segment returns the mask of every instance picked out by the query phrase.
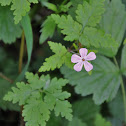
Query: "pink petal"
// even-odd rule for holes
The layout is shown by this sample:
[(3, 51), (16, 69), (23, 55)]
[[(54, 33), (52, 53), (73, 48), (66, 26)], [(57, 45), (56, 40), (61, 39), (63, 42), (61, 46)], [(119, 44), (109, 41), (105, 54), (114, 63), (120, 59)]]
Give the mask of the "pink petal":
[(81, 48), (79, 51), (80, 54), (83, 59), (87, 54), (88, 52), (89, 51), (85, 48)]
[(90, 52), (85, 58), (85, 60), (91, 61), (92, 60), (96, 59), (96, 56), (94, 52)]
[(78, 63), (74, 65), (74, 70), (78, 71), (77, 72), (81, 71), (83, 66), (83, 62), (78, 62)]
[(81, 59), (81, 57), (75, 54), (73, 54), (71, 58), (71, 62), (74, 63), (78, 63)]
[(93, 69), (93, 65), (90, 63), (86, 61), (84, 63), (85, 70), (88, 72), (92, 70)]

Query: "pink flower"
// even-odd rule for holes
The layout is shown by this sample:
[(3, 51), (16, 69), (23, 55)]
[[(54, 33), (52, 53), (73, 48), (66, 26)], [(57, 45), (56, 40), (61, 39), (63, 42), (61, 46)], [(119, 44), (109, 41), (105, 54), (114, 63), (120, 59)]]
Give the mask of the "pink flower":
[(81, 56), (79, 56), (75, 54), (72, 55), (71, 60), (72, 63), (78, 63), (74, 65), (74, 70), (76, 70), (78, 72), (82, 70), (83, 64), (85, 69), (87, 72), (88, 72), (92, 70), (93, 69), (93, 65), (87, 61), (95, 60), (96, 58), (96, 56), (94, 52), (90, 52), (87, 56), (88, 50), (85, 48), (81, 48), (79, 51), (80, 55)]

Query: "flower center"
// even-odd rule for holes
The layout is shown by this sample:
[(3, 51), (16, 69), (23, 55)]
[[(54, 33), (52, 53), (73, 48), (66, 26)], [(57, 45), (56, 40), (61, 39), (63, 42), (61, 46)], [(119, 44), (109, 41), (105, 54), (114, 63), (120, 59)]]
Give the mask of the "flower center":
[(84, 57), (82, 60), (83, 61), (85, 61)]

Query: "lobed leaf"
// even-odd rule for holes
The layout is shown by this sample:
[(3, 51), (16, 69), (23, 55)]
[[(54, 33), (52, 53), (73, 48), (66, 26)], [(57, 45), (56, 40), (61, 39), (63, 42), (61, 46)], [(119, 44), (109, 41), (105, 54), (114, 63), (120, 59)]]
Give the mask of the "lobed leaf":
[(68, 79), (70, 84), (75, 86), (75, 91), (77, 94), (81, 94), (82, 96), (86, 96), (90, 94), (93, 94), (93, 98), (96, 104), (100, 104), (104, 102), (105, 100), (109, 101), (113, 99), (115, 97), (120, 85), (120, 78), (119, 69), (108, 59), (102, 56), (97, 56), (97, 58), (93, 63), (94, 67), (93, 72), (91, 76), (89, 76), (87, 72), (82, 70), (81, 72), (77, 72), (73, 70), (69, 69), (66, 67), (65, 66), (61, 68), (61, 72), (64, 76), (64, 77)]
[(68, 66), (71, 67), (72, 65), (70, 59), (67, 59), (71, 57), (71, 55), (67, 50), (65, 47), (66, 46), (64, 46), (59, 43), (57, 43), (51, 42), (50, 41), (48, 42), (51, 49), (55, 54), (51, 56), (50, 57), (45, 59), (46, 63), (45, 61), (41, 67), (40, 66), (39, 72), (43, 72), (53, 70), (57, 68), (60, 68), (64, 63)]
[(53, 35), (54, 34), (56, 25), (54, 21), (51, 16), (48, 16), (47, 18), (42, 25), (42, 27), (40, 39), (39, 41), (41, 45), (45, 40), (46, 42), (47, 38), (51, 38)]

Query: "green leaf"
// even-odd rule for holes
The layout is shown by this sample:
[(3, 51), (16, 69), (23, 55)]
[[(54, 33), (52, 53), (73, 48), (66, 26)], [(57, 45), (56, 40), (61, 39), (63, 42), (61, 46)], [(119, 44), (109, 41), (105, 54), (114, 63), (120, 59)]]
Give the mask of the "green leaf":
[(46, 41), (47, 38), (52, 38), (53, 35), (55, 30), (56, 25), (54, 21), (51, 16), (48, 16), (47, 18), (42, 25), (42, 27), (40, 39), (39, 41), (40, 43), (41, 44)]
[(87, 126), (85, 122), (84, 124), (80, 119), (76, 118), (75, 119), (74, 117), (72, 121), (68, 123), (68, 126)]
[(122, 50), (121, 63), (121, 69), (122, 73), (126, 76), (126, 45), (125, 45)]
[(17, 85), (17, 89), (16, 87), (12, 87), (12, 91), (10, 93), (9, 91), (7, 95), (5, 95), (4, 100), (7, 101), (13, 101), (13, 103), (15, 103), (19, 102), (19, 105), (21, 105), (25, 104), (26, 101), (29, 97), (32, 91), (32, 89), (28, 86), (30, 85), (27, 85), (23, 82), (19, 83), (19, 82), (15, 85)]
[(45, 61), (41, 67), (40, 66), (39, 72), (43, 72), (53, 70), (57, 68), (59, 68), (65, 63), (68, 67), (72, 67), (70, 66), (72, 65), (70, 59), (71, 54), (69, 53), (65, 47), (66, 46), (61, 45), (60, 43), (56, 43), (52, 42), (49, 41), (48, 43), (51, 49), (55, 54), (51, 56), (50, 57), (45, 59), (46, 63)]
[(69, 15), (67, 17), (63, 15), (60, 17), (59, 15), (53, 14), (51, 15), (56, 24), (58, 24), (58, 26), (61, 30), (61, 34), (62, 33), (67, 36), (63, 39), (67, 41), (72, 41), (80, 39), (79, 38), (80, 32), (82, 28), (82, 27), (78, 22), (74, 21), (72, 17)]
[[(122, 121), (123, 123), (124, 119), (124, 107), (122, 95), (120, 90), (119, 89), (117, 96), (114, 98), (116, 99), (114, 99), (108, 104), (109, 110), (113, 117), (117, 119), (118, 120)], [(118, 107), (118, 112), (117, 110)]]
[(61, 68), (61, 72), (64, 76), (64, 77), (68, 79), (70, 84), (75, 86), (75, 90), (77, 94), (81, 94), (83, 96), (90, 95), (88, 94), (93, 94), (93, 100), (94, 100), (96, 104), (100, 104), (104, 102), (105, 100), (109, 101), (113, 99), (115, 97), (120, 85), (120, 76), (119, 69), (108, 59), (102, 56), (97, 56), (97, 59), (91, 63), (94, 65), (94, 69), (93, 70), (92, 75), (89, 76), (87, 72), (83, 70), (81, 72), (77, 72), (73, 70), (68, 69), (67, 67), (63, 67)]
[(58, 12), (57, 7), (55, 4), (50, 3), (46, 1), (41, 1), (42, 5), (46, 6), (47, 8), (55, 12)]
[(12, 87), (12, 91), (8, 92), (9, 93), (5, 95), (4, 100), (9, 101), (13, 101), (13, 103), (19, 103), (19, 105), (23, 105), (24, 107), (23, 111), (24, 121), (26, 121), (26, 126), (45, 126), (47, 121), (49, 120), (51, 111), (54, 110), (56, 116), (58, 116), (61, 114), (62, 117), (64, 117), (69, 120), (72, 120), (72, 112), (71, 105), (66, 99), (70, 97), (70, 93), (66, 92), (67, 91), (62, 91), (62, 87), (66, 85), (68, 82), (69, 81), (65, 79), (61, 79), (53, 78), (51, 81), (49, 75), (45, 76), (43, 75), (39, 78), (40, 77), (36, 74), (28, 73), (27, 71), (26, 76), (27, 79), (29, 84), (23, 82), (19, 83), (17, 83), (17, 87)]
[(44, 121), (48, 121), (50, 116), (50, 112), (47, 105), (41, 100), (39, 99), (34, 98), (30, 98), (27, 104), (24, 106), (23, 113), (22, 115), (24, 116), (24, 121), (26, 121), (26, 126), (46, 126), (46, 122)]
[(3, 0), (1, 2), (0, 0), (1, 5), (5, 6), (6, 5), (10, 5), (11, 3), (11, 10), (15, 10), (14, 11), (13, 15), (16, 16), (14, 18), (15, 24), (18, 24), (19, 22), (22, 18), (22, 16), (24, 16), (30, 11), (30, 7), (31, 3), (38, 3), (38, 0), (7, 0), (6, 2)]
[(2, 6), (10, 5), (10, 4), (12, 0), (1, 0), (0, 3)]
[(16, 78), (15, 82), (20, 81), (24, 78), (25, 73), (27, 70), (29, 66), (31, 58), (32, 51), (33, 45), (33, 36), (31, 23), (30, 19), (28, 15), (27, 15), (24, 17), (23, 18), (21, 22), (21, 24), (23, 28), (26, 40), (27, 50), (28, 55), (28, 59), (27, 63), (23, 69), (20, 75)]
[(85, 0), (83, 5), (79, 4), (77, 10), (76, 9), (77, 15), (77, 21), (74, 21), (72, 17), (70, 15), (66, 16), (63, 15), (61, 16), (54, 14), (51, 15), (56, 24), (58, 24), (58, 26), (61, 30), (61, 34), (62, 33), (67, 36), (65, 36), (64, 40), (69, 41), (79, 40), (80, 43), (85, 46), (92, 46), (96, 48), (108, 47), (110, 48), (119, 46), (118, 45), (118, 44), (109, 34), (105, 34), (105, 32), (94, 27), (100, 22), (101, 16), (101, 15), (104, 11), (103, 4), (104, 6), (104, 0), (100, 0), (100, 3), (99, 0), (91, 0), (90, 3), (87, 3)]
[(90, 0), (90, 3), (89, 3), (85, 1), (84, 0), (83, 5), (79, 4), (76, 12), (77, 16), (76, 17), (77, 21), (82, 24), (83, 28), (83, 30), (85, 26), (89, 26), (93, 27), (97, 25), (100, 21), (101, 20), (101, 16), (104, 12), (104, 0)]
[(77, 101), (73, 104), (73, 114), (74, 118), (72, 119), (77, 118), (82, 120), (80, 121), (82, 121), (88, 125), (90, 126), (94, 125), (94, 121), (97, 113), (99, 113), (100, 109), (100, 106), (95, 105), (92, 99), (90, 98), (84, 98), (84, 99)]
[(110, 122), (106, 121), (100, 114), (97, 114), (95, 121), (95, 126), (112, 126)]
[(106, 10), (102, 18), (100, 25), (101, 29), (105, 29), (104, 30), (107, 34), (111, 34), (113, 38), (117, 41), (118, 45), (118, 46), (114, 48), (115, 47), (111, 48), (101, 48), (100, 51), (101, 53), (110, 57), (111, 57), (115, 56), (121, 43), (122, 43), (122, 41), (126, 27), (126, 15), (125, 6), (123, 5), (121, 0), (112, 0), (111, 2), (108, 0), (106, 0), (105, 4), (105, 8)]
[(0, 40), (3, 40), (4, 43), (10, 44), (16, 41), (16, 38), (19, 38), (21, 35), (22, 30), (21, 29), (19, 24), (17, 25), (14, 24), (13, 15), (8, 6), (4, 7), (0, 6)]
[(79, 40), (83, 45), (92, 46), (99, 48), (104, 47), (112, 47), (110, 48), (114, 47), (118, 47), (116, 46), (118, 45), (115, 40), (111, 38), (111, 35), (107, 34), (104, 33), (104, 31), (96, 29), (97, 28), (86, 27), (83, 32), (79, 39)]
[(70, 103), (67, 101), (61, 101), (57, 100), (56, 103), (56, 105), (54, 109), (56, 117), (57, 115), (58, 117), (60, 113), (62, 117), (64, 117), (70, 121), (72, 120), (72, 114), (71, 116), (72, 111), (71, 107), (72, 107)]

